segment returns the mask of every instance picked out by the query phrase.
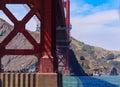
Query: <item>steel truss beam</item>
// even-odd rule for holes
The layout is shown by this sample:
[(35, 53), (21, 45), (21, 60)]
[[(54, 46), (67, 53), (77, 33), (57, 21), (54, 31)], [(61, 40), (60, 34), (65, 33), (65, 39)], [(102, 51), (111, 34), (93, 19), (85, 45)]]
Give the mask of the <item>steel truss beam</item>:
[[(41, 57), (38, 57), (39, 67), (39, 72), (44, 73), (48, 72), (46, 73), (56, 72), (58, 67), (56, 67), (57, 65), (57, 60), (58, 59), (54, 58), (56, 54), (55, 55), (56, 42), (54, 38), (55, 38), (56, 22), (56, 17), (59, 17), (55, 15), (56, 11), (56, 7), (55, 9), (56, 0), (0, 0), (0, 10), (2, 10), (14, 24), (14, 28), (12, 32), (0, 43), (0, 64), (1, 62), (1, 58), (5, 55), (39, 55), (40, 53)], [(41, 23), (41, 35), (40, 40), (41, 38), (41, 43), (37, 43), (34, 39), (28, 32), (25, 28), (25, 24), (30, 20), (33, 15), (36, 15)], [(19, 32), (23, 34), (32, 45), (33, 45), (34, 49), (26, 50), (28, 49), (5, 49), (6, 46)], [(29, 13), (20, 21), (18, 21), (10, 11), (6, 8), (5, 4), (27, 4), (30, 8), (31, 9)], [(64, 17), (60, 18), (63, 19), (64, 19)], [(59, 20), (57, 23), (60, 23)], [(59, 1), (61, 0), (57, 0)], [(60, 25), (62, 24), (58, 24)]]

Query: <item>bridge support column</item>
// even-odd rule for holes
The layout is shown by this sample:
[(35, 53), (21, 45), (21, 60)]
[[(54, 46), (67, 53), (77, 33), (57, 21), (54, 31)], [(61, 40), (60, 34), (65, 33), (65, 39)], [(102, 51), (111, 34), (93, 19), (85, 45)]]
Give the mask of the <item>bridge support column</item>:
[(39, 72), (42, 73), (52, 73), (54, 72), (53, 68), (54, 64), (53, 62), (53, 58), (52, 51), (51, 53), (53, 47), (52, 46), (52, 30), (56, 27), (53, 27), (57, 25), (53, 24), (55, 19), (54, 17), (53, 19), (53, 12), (54, 12), (53, 10), (54, 0), (43, 0), (42, 3), (43, 10), (42, 8), (41, 13), (41, 54), (42, 54), (40, 59), (39, 60)]
[(53, 73), (53, 57), (51, 55), (47, 54), (43, 54), (41, 58), (39, 60), (39, 72), (42, 73)]
[[(68, 42), (70, 39), (70, 28), (69, 30), (70, 26), (70, 0), (66, 0), (65, 9), (66, 7), (66, 27), (67, 31), (66, 29), (67, 37)], [(69, 48), (67, 48), (66, 51), (66, 61), (67, 59), (66, 64), (65, 73), (66, 75), (70, 75), (70, 71), (69, 64), (70, 58), (69, 60), (70, 57), (69, 52)], [(69, 44), (68, 45), (69, 47)]]

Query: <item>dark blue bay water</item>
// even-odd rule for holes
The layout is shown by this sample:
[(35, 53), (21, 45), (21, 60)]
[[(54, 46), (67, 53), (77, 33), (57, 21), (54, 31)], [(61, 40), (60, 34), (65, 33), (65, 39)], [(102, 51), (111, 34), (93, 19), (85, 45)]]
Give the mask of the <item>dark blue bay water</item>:
[(106, 76), (94, 77), (90, 76), (92, 77), (84, 76), (63, 76), (63, 87), (120, 87), (120, 76)]

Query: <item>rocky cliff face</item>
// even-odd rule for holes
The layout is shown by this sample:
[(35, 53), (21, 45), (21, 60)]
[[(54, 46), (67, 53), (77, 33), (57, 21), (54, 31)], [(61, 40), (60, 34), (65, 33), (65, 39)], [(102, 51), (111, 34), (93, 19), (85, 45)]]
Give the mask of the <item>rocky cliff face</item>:
[[(70, 61), (71, 73), (78, 75), (85, 75), (84, 72), (91, 74), (94, 70), (98, 69), (101, 72), (107, 74), (105, 73), (110, 73), (113, 68), (113, 67), (117, 69), (118, 72), (120, 72), (120, 52), (118, 51), (109, 51), (99, 47), (96, 47), (85, 44), (82, 42), (78, 41), (73, 38), (71, 38), (72, 40), (71, 44), (70, 57)], [(2, 63), (5, 71), (9, 71), (10, 70), (14, 71), (19, 70), (25, 67), (28, 67), (32, 65), (37, 62), (37, 58), (35, 56), (31, 56), (15, 55), (5, 55), (2, 59)], [(22, 33), (18, 33), (6, 47), (6, 49), (33, 49), (33, 47), (30, 43), (24, 36)], [(2, 19), (0, 19), (0, 43), (4, 40), (7, 35), (12, 31), (14, 27), (10, 25), (5, 21)], [(37, 42), (40, 42), (40, 34), (37, 32), (28, 32), (35, 38)]]
[(79, 63), (85, 71), (87, 73), (91, 73), (95, 70), (97, 69), (103, 74), (107, 74), (111, 72), (111, 70), (113, 67), (116, 68), (116, 71), (117, 69), (119, 74), (120, 72), (120, 51), (112, 51), (103, 49), (103, 48), (91, 46), (84, 43), (76, 40), (73, 38), (72, 37), (71, 48), (74, 52)]

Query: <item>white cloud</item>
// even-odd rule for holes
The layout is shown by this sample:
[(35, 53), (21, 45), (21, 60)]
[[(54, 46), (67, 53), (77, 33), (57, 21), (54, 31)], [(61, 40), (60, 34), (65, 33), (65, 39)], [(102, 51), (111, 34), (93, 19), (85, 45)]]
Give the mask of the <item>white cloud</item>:
[(73, 21), (82, 25), (86, 24), (90, 25), (88, 24), (104, 24), (109, 23), (113, 21), (119, 20), (119, 15), (117, 10), (108, 10), (110, 11), (105, 11), (99, 12), (88, 16), (82, 17), (84, 18), (79, 17), (75, 17), (71, 18), (71, 21)]
[(91, 29), (95, 31), (99, 28), (100, 28), (105, 26), (110, 27), (108, 26), (110, 23), (111, 27), (114, 22), (118, 23), (116, 25), (116, 26), (119, 25), (120, 25), (119, 22), (120, 22), (119, 17), (117, 10), (108, 10), (110, 11), (105, 11), (96, 13), (88, 16), (82, 17), (77, 17), (79, 16), (72, 18), (71, 17), (71, 21), (73, 28), (72, 34), (73, 33), (77, 31), (85, 31), (86, 29), (86, 33), (87, 32), (91, 31)]
[(84, 42), (88, 44), (95, 45), (103, 47), (107, 49), (117, 49), (118, 51), (119, 47), (118, 49), (118, 44), (120, 44), (120, 38), (117, 37), (120, 37), (119, 32), (120, 34), (120, 22), (119, 15), (117, 10), (107, 10), (105, 11), (98, 12), (87, 16), (82, 17), (80, 16), (81, 17), (75, 16), (77, 17), (72, 17), (71, 21), (73, 28), (71, 31), (72, 36), (79, 40)]

